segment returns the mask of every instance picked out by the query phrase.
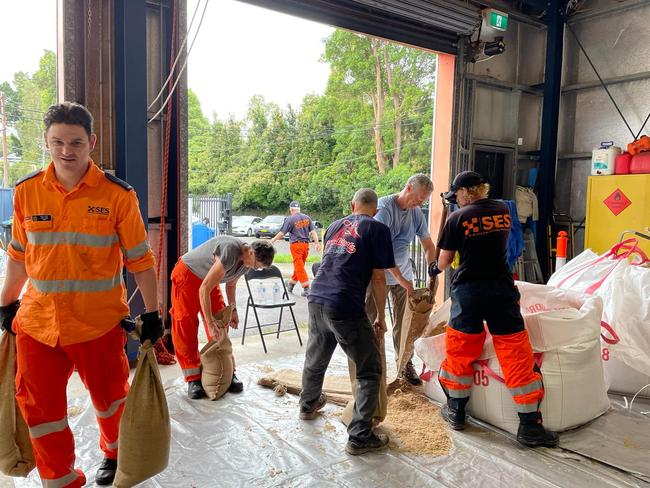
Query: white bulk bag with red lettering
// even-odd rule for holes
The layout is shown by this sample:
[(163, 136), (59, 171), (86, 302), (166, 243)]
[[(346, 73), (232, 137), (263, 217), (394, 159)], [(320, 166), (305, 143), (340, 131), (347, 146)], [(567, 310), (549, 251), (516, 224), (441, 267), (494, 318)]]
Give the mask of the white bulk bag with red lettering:
[[(650, 383), (650, 269), (641, 265), (648, 263), (648, 257), (640, 248), (636, 239), (627, 239), (600, 256), (587, 249), (554, 274), (549, 281), (550, 285), (598, 296), (603, 299), (603, 322), (601, 358), (603, 359), (606, 383), (611, 391), (633, 395)], [(646, 388), (640, 395), (650, 396), (650, 388)]]
[[(560, 431), (571, 429), (590, 421), (607, 411), (609, 407), (600, 354), (600, 319), (602, 312), (602, 301), (598, 298), (547, 286), (524, 283), (517, 283), (521, 296), (521, 308), (534, 352), (536, 361), (541, 368), (545, 389), (545, 395), (541, 408), (545, 426), (551, 430)], [(519, 421), (511, 395), (503, 382), (503, 375), (492, 344), (489, 333), (480, 360), (474, 364), (474, 381), (467, 412), (474, 417), (515, 434)], [(415, 346), (416, 353), (429, 369), (422, 374), (425, 394), (434, 400), (445, 401), (445, 396), (438, 382), (438, 371), (444, 356), (444, 333), (433, 337), (418, 339)]]

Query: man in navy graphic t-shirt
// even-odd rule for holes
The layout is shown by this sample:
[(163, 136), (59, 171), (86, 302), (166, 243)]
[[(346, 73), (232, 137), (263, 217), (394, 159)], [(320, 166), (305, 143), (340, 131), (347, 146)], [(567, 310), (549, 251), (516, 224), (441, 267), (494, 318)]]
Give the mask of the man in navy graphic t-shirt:
[[(385, 448), (389, 440), (386, 435), (372, 433), (372, 417), (377, 404), (382, 366), (376, 336), (386, 331), (384, 312), (386, 289), (385, 270), (395, 266), (390, 232), (387, 226), (373, 219), (377, 209), (377, 194), (369, 188), (357, 191), (351, 203), (352, 214), (333, 223), (325, 232), (323, 261), (312, 284), (309, 296), (309, 336), (302, 379), (302, 390), (300, 402), (300, 419), (307, 420), (314, 419), (327, 400), (322, 391), (324, 376), (337, 343), (356, 366), (357, 391), (352, 419), (348, 427), (349, 439), (345, 451), (354, 455)], [(371, 279), (373, 294), (377, 302), (379, 313), (373, 325), (368, 319), (365, 309), (365, 294)]]

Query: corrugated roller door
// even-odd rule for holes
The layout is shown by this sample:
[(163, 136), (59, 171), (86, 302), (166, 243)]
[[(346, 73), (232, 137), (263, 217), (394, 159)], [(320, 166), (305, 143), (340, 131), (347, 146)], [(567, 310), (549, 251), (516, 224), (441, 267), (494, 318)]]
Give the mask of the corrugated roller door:
[(459, 36), (471, 34), (480, 24), (481, 19), (479, 9), (457, 0), (239, 0), (252, 4), (336, 26), (425, 48), (456, 55)]

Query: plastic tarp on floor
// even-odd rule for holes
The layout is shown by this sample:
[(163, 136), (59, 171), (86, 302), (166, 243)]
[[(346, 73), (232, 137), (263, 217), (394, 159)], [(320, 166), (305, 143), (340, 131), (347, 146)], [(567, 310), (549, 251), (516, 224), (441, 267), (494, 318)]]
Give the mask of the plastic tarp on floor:
[[(187, 400), (185, 384), (179, 379), (166, 384), (172, 422), (172, 444), (170, 464), (166, 471), (141, 485), (145, 487), (361, 487), (527, 487), (635, 487), (650, 486), (649, 461), (650, 419), (617, 408), (584, 428), (562, 435), (562, 445), (568, 449), (530, 449), (522, 447), (509, 435), (483, 428), (475, 424), (462, 433), (452, 432), (453, 447), (449, 455), (440, 457), (419, 456), (388, 450), (382, 453), (353, 457), (343, 452), (347, 436), (339, 418), (342, 408), (328, 405), (323, 416), (310, 423), (298, 420), (298, 399), (290, 395), (277, 397), (272, 390), (256, 385), (257, 379), (270, 371), (285, 368), (302, 369), (303, 355), (297, 354), (280, 360), (240, 367), (237, 374), (245, 381), (245, 392), (239, 395), (227, 394), (216, 402)], [(75, 435), (77, 450), (77, 466), (85, 470), (90, 486), (101, 459), (94, 413), (88, 400), (76, 400), (69, 407), (70, 425)], [(347, 375), (347, 362), (338, 349), (329, 372), (339, 375)], [(15, 487), (37, 487), (41, 485), (35, 470), (28, 479), (15, 479)], [(650, 406), (634, 403), (634, 410), (650, 410)], [(589, 458), (605, 460), (622, 468), (618, 469)], [(631, 447), (637, 454), (631, 457), (626, 454)], [(625, 459), (632, 468), (621, 466)]]

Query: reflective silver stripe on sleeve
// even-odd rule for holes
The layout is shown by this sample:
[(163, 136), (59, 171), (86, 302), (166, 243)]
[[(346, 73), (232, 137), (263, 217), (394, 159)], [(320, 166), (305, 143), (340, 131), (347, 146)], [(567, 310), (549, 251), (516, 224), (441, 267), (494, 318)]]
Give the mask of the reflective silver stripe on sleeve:
[(119, 442), (117, 441), (110, 443), (106, 443), (106, 446), (108, 449), (115, 450), (119, 447), (118, 446)]
[(201, 373), (201, 369), (199, 368), (191, 368), (189, 369), (182, 369), (182, 372), (184, 376), (189, 376), (196, 375)]
[(68, 428), (68, 421), (67, 416), (60, 420), (43, 423), (30, 427), (29, 428), (30, 436), (33, 438), (37, 438), (53, 433), (61, 431)]
[(62, 488), (68, 485), (74, 481), (79, 477), (79, 474), (72, 469), (68, 474), (62, 477), (54, 479), (45, 479), (41, 478), (42, 486), (45, 488)]
[(515, 403), (516, 409), (518, 413), (533, 413), (538, 411), (538, 405), (537, 403), (529, 404), (519, 404)]
[(102, 411), (95, 409), (96, 416), (103, 419), (109, 418), (115, 414), (119, 408), (121, 404), (125, 402), (126, 397), (121, 398), (115, 401), (104, 411)]
[(466, 389), (458, 390), (450, 388), (447, 388), (447, 392), (450, 397), (455, 398), (468, 398), (470, 395), (471, 389)]
[(124, 248), (124, 253), (127, 259), (136, 259), (141, 257), (145, 255), (150, 249), (150, 247), (147, 241), (144, 241), (129, 249)]
[(25, 251), (21, 244), (17, 240), (13, 239), (10, 243), (10, 244), (15, 250), (19, 252), (23, 252)]
[(442, 378), (467, 386), (471, 386), (473, 381), (473, 376), (457, 376), (441, 368), (439, 375)]
[(98, 292), (111, 290), (121, 284), (123, 279), (121, 272), (110, 279), (96, 280), (40, 280), (32, 279), (31, 283), (39, 292), (44, 293), (71, 292)]
[(539, 390), (543, 388), (542, 381), (536, 380), (524, 386), (513, 388), (508, 388), (512, 396), (516, 396), (523, 395)]
[(33, 245), (62, 245), (60, 244), (87, 246), (90, 247), (109, 247), (119, 241), (117, 234), (103, 235), (99, 235), (76, 232), (27, 232), (28, 242)]

